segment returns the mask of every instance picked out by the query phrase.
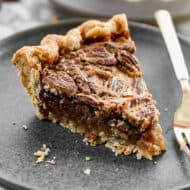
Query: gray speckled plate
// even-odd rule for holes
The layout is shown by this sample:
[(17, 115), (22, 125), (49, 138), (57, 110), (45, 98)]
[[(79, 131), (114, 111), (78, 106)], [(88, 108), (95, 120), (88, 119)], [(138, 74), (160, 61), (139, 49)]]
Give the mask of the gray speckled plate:
[[(53, 25), (45, 26), (19, 33), (0, 42), (0, 143), (0, 183), (7, 187), (15, 189), (37, 189), (44, 190), (51, 189), (55, 190), (64, 189), (70, 189), (75, 190), (82, 189), (89, 190), (107, 189), (111, 190), (122, 189), (134, 190), (141, 189), (147, 190), (156, 189), (177, 189), (188, 185), (190, 177), (190, 160), (183, 154), (179, 150), (172, 129), (172, 117), (175, 110), (180, 103), (180, 89), (175, 77), (167, 52), (160, 34), (156, 29), (145, 25), (132, 23), (130, 25), (133, 39), (136, 41), (137, 49), (137, 54), (140, 59), (145, 79), (158, 104), (161, 114), (160, 119), (168, 150), (160, 156), (154, 158), (154, 161), (144, 160), (136, 160), (134, 155), (129, 157), (121, 156), (115, 157), (113, 153), (102, 145), (93, 148), (82, 143), (82, 138), (79, 134), (74, 134), (58, 125), (47, 121), (41, 121), (36, 118), (34, 110), (26, 94), (20, 84), (16, 69), (9, 63), (13, 52), (24, 45), (30, 45), (39, 44), (40, 39), (46, 34), (51, 33), (59, 33), (63, 34), (70, 28), (77, 25), (82, 21), (76, 20)], [(45, 163), (39, 164), (35, 164), (35, 158), (32, 154), (40, 148), (44, 142), (51, 150), (49, 155), (49, 159), (56, 155), (56, 165), (52, 165)], [(190, 68), (190, 56), (189, 52), (190, 46), (189, 42), (181, 37), (181, 42), (189, 70)], [(91, 171), (91, 176), (83, 174), (83, 170), (90, 167)], [(86, 156), (90, 156), (92, 160), (88, 162), (84, 160)], [(28, 131), (22, 128), (23, 123), (28, 126)], [(75, 145), (75, 140), (79, 141)], [(16, 125), (11, 124), (15, 121)], [(168, 111), (163, 111), (167, 108)]]
[(171, 12), (172, 16), (177, 17), (181, 16), (188, 15), (190, 14), (190, 1), (188, 0), (138, 0), (140, 1), (134, 0), (51, 0), (51, 1), (59, 6), (59, 7), (64, 8), (73, 12), (81, 15), (106, 16), (111, 16), (118, 13), (126, 13), (130, 19), (151, 20), (154, 18), (154, 12), (159, 9), (165, 9)]

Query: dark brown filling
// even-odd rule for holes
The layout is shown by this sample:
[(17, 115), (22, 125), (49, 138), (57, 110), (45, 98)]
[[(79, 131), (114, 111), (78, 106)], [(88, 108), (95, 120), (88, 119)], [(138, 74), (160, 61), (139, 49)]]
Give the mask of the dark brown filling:
[(41, 85), (47, 89), (52, 89), (61, 94), (65, 94), (69, 97), (72, 97), (76, 100), (71, 100), (71, 106), (73, 105), (73, 101), (87, 104), (95, 109), (102, 110), (107, 110), (108, 113), (114, 112), (113, 113), (127, 118), (130, 124), (140, 128), (142, 133), (144, 131), (152, 125), (157, 122), (157, 112), (154, 101), (152, 99), (141, 76), (140, 66), (133, 53), (134, 51), (134, 45), (131, 41), (121, 38), (120, 38), (115, 41), (91, 43), (87, 46), (85, 45), (75, 51), (64, 53), (57, 62), (43, 69), (41, 77)]
[[(77, 101), (77, 100), (70, 98), (65, 95), (64, 94), (61, 98), (59, 95), (55, 95), (49, 92), (44, 91), (46, 90), (41, 90), (40, 94), (40, 98), (42, 102), (46, 104), (46, 109), (45, 109), (41, 107), (41, 111), (47, 118), (49, 113), (50, 112), (55, 115), (57, 120), (61, 121), (63, 117), (75, 122), (75, 123), (79, 125), (85, 125), (87, 130), (87, 132), (94, 132), (95, 137), (97, 135), (95, 131), (103, 131), (107, 133), (106, 135), (110, 136), (114, 136), (118, 138), (126, 138), (128, 138), (124, 140), (129, 140), (133, 142), (134, 143), (139, 139), (140, 139), (142, 133), (137, 130), (140, 128), (137, 128), (128, 123), (127, 121), (123, 120), (120, 115), (114, 112), (109, 113), (101, 110), (97, 110), (90, 106), (86, 104)], [(126, 135), (125, 137), (121, 133)]]
[(114, 112), (109, 113), (104, 111), (97, 110), (89, 105), (82, 103), (78, 102), (71, 98), (66, 95), (58, 96), (60, 95), (55, 95), (51, 93), (41, 89), (39, 96), (42, 102), (47, 106), (45, 110), (42, 105), (41, 110), (42, 114), (48, 118), (48, 114), (51, 113), (53, 114), (55, 119), (57, 119), (60, 123), (64, 119), (74, 122), (76, 126), (85, 126), (85, 133), (84, 131), (85, 138), (87, 138), (89, 142), (94, 141), (98, 144), (103, 144), (99, 137), (99, 133), (103, 131), (107, 138), (112, 137), (123, 140), (128, 144), (132, 144), (136, 145), (140, 148), (150, 153), (151, 154), (156, 155), (160, 153), (160, 151), (165, 149), (164, 141), (159, 128), (153, 127), (146, 129), (143, 133), (139, 131), (139, 128), (131, 125), (125, 120), (121, 118), (121, 116)]

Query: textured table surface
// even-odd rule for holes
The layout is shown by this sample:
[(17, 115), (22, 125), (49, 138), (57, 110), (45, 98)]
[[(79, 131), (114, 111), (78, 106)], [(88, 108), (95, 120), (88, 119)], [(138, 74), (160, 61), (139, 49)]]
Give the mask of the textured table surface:
[[(57, 7), (53, 6), (53, 4), (48, 0), (21, 0), (19, 1), (14, 1), (6, 2), (8, 1), (3, 2), (2, 6), (0, 10), (0, 39), (1, 39), (15, 33), (15, 32), (19, 31), (43, 24), (54, 22), (58, 21), (56, 19), (61, 20), (76, 17), (78, 16), (72, 13), (62, 10)], [(187, 18), (181, 18), (179, 19), (175, 22), (176, 26), (178, 32), (187, 36), (190, 38), (190, 16), (185, 17)]]
[(52, 22), (56, 22), (58, 18), (58, 20), (66, 19), (76, 17), (76, 16), (71, 14), (71, 13), (55, 8), (51, 2), (47, 0), (19, 0), (21, 1), (17, 1), (3, 2), (3, 3), (0, 9), (0, 39), (1, 39), (15, 33), (16, 32), (43, 24), (51, 23)]

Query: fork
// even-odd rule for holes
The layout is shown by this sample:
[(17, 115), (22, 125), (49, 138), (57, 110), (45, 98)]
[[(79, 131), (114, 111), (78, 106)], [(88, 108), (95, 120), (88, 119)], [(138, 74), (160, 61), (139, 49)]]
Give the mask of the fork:
[(169, 12), (165, 10), (159, 10), (155, 12), (155, 17), (162, 34), (168, 50), (171, 61), (172, 64), (176, 75), (176, 77), (180, 83), (183, 94), (181, 105), (177, 110), (174, 115), (173, 122), (173, 127), (176, 138), (180, 146), (180, 150), (185, 152), (189, 157), (190, 155), (190, 89), (189, 76), (185, 61), (179, 41), (177, 37), (177, 36), (171, 16)]

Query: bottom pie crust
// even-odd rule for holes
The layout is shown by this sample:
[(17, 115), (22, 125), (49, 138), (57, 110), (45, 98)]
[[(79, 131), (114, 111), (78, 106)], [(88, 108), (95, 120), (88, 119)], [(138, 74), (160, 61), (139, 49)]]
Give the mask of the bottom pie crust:
[(165, 150), (164, 140), (161, 136), (162, 130), (160, 126), (159, 125), (155, 126), (152, 130), (154, 130), (155, 138), (158, 138), (161, 146), (159, 148), (157, 145), (151, 144), (150, 147), (151, 148), (155, 146), (158, 148), (155, 148), (153, 152), (148, 152), (146, 148), (148, 147), (143, 147), (140, 141), (136, 144), (132, 144), (126, 140), (117, 138), (112, 136), (112, 138), (102, 131), (96, 131), (97, 135), (96, 139), (92, 138), (90, 138), (90, 135), (87, 130), (87, 126), (85, 124), (83, 125), (76, 124), (75, 122), (63, 117), (59, 122), (56, 117), (52, 114), (49, 114), (49, 115), (48, 119), (52, 121), (54, 123), (59, 123), (62, 127), (70, 129), (71, 132), (75, 133), (79, 133), (84, 136), (84, 137), (83, 141), (92, 146), (95, 146), (101, 144), (105, 144), (105, 148), (106, 147), (110, 149), (114, 152), (116, 156), (122, 154), (127, 155), (136, 154), (137, 159), (145, 158), (151, 160), (152, 160), (152, 156), (154, 156), (159, 155), (161, 151)]

